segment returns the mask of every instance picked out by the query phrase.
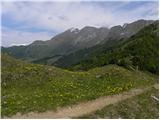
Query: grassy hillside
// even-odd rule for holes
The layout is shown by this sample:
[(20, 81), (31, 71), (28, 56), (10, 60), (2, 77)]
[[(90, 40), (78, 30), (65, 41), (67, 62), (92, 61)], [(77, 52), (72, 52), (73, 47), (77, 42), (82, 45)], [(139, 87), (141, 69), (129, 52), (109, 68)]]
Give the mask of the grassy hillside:
[(2, 108), (2, 116), (10, 116), (15, 114), (18, 112), (24, 113), (32, 111), (39, 111), (53, 110), (58, 107), (77, 103), (79, 102), (96, 98), (100, 96), (103, 96), (120, 93), (120, 92), (128, 90), (132, 88), (142, 86), (144, 87), (152, 84), (155, 82), (156, 76), (151, 74), (138, 71), (131, 71), (121, 67), (114, 65), (105, 66), (101, 68), (97, 68), (84, 72), (73, 72), (66, 70), (64, 70), (54, 67), (32, 64), (15, 59), (5, 54), (2, 54), (2, 79), (1, 83), (2, 87), (2, 94), (1, 98)]
[(150, 89), (152, 90), (146, 91), (146, 92), (142, 94), (126, 100), (120, 102), (116, 104), (107, 106), (104, 108), (95, 112), (94, 113), (79, 117), (79, 118), (92, 119), (97, 119), (99, 118), (104, 119), (102, 118), (109, 119), (119, 119), (117, 118), (126, 119), (158, 119), (159, 117), (159, 102), (152, 98), (151, 96), (155, 96), (158, 97), (159, 95), (158, 90), (157, 90), (154, 88)]
[(115, 64), (126, 67), (126, 68), (135, 69), (145, 70), (149, 71), (153, 73), (158, 73), (159, 68), (158, 64), (159, 48), (159, 44), (158, 31), (159, 33), (158, 26), (158, 21), (156, 21), (156, 22), (144, 28), (138, 32), (138, 33), (126, 40), (117, 41), (113, 41), (108, 45), (96, 46), (94, 50), (91, 48), (86, 50), (86, 54), (84, 50), (80, 51), (71, 55), (67, 57), (67, 55), (63, 60), (62, 58), (58, 61), (56, 62), (57, 66), (64, 67), (68, 67), (72, 70), (87, 70), (93, 68), (110, 64)]

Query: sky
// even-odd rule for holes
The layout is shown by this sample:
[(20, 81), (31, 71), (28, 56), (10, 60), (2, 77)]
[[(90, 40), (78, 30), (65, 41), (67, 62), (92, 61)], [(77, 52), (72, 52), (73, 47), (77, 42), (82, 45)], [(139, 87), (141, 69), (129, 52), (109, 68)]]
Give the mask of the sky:
[(1, 31), (2, 37), (1, 44), (6, 47), (16, 45), (26, 45), (31, 43), (36, 40), (49, 40), (54, 36), (68, 29), (72, 28), (76, 28), (81, 29), (85, 26), (104, 27), (111, 27), (117, 25), (122, 25), (125, 23), (129, 23), (135, 21), (139, 19), (154, 20), (159, 20), (158, 0), (150, 1), (152, 0), (135, 1), (131, 0), (121, 1), (116, 0), (114, 1), (100, 0), (102, 1), (87, 1), (83, 0), (79, 1), (57, 1), (53, 0), (48, 1), (38, 1), (40, 2), (34, 1), (16, 1), (12, 2), (3, 0), (1, 3)]

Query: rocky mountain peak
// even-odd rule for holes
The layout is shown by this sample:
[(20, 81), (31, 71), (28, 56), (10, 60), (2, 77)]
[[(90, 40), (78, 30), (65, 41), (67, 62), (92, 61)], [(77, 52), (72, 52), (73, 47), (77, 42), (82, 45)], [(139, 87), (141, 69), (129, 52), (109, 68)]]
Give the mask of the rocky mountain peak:
[(79, 29), (77, 28), (70, 28), (69, 31), (73, 33), (78, 33), (79, 31)]

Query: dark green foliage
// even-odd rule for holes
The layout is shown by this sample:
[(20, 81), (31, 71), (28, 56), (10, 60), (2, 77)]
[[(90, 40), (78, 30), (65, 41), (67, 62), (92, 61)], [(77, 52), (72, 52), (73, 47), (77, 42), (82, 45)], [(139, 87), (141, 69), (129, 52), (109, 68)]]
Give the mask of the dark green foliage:
[(127, 68), (145, 70), (150, 71), (150, 72), (158, 74), (159, 66), (159, 44), (158, 31), (159, 33), (158, 26), (158, 21), (156, 21), (156, 22), (144, 28), (135, 35), (131, 37), (127, 40), (123, 40), (118, 42), (118, 46), (117, 44), (112, 46), (110, 49), (105, 50), (99, 54), (99, 52), (94, 52), (91, 57), (88, 58), (79, 62), (78, 64), (74, 65), (73, 65), (68, 69), (75, 70), (87, 70), (95, 67), (102, 66), (109, 64), (115, 64), (126, 67)]

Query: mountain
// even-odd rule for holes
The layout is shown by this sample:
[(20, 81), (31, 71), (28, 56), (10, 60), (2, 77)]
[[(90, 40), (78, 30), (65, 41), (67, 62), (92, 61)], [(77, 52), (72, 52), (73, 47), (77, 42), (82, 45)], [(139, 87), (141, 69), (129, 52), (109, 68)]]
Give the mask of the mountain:
[(48, 64), (50, 65), (53, 64), (59, 59), (63, 56), (65, 56), (75, 52), (81, 49), (86, 49), (92, 47), (96, 45), (103, 44), (109, 41), (114, 40), (119, 40), (122, 38), (127, 38), (131, 36), (136, 33), (145, 26), (149, 25), (150, 24), (154, 22), (151, 20), (139, 20), (132, 23), (126, 24), (123, 26), (116, 26), (109, 29), (104, 27), (98, 28), (87, 26), (83, 28), (80, 30), (76, 28), (72, 28), (67, 30), (62, 33), (57, 35), (49, 40), (45, 41), (39, 41), (41, 40), (36, 41), (29, 45), (25, 46), (14, 46), (6, 48), (2, 47), (2, 52), (7, 53), (10, 55), (20, 59), (30, 61), (35, 63)]
[[(121, 38), (120, 35), (117, 39), (109, 40), (107, 39), (109, 38), (105, 38), (103, 41), (105, 42), (103, 44), (99, 44), (93, 47), (87, 48), (88, 49), (83, 49), (62, 57), (52, 65), (55, 65), (59, 67), (67, 68), (75, 64), (76, 64), (85, 59), (88, 59), (93, 56), (100, 54), (100, 55), (106, 51), (107, 51), (114, 47), (115, 48), (124, 41), (126, 40), (126, 41), (130, 39), (128, 38)], [(126, 32), (126, 29), (129, 29), (127, 30), (130, 31), (132, 30), (129, 30), (132, 27), (133, 27), (133, 29), (139, 28), (137, 27), (136, 26), (136, 22), (135, 22), (131, 24), (125, 24), (123, 27), (123, 29), (124, 27)], [(115, 30), (115, 37), (117, 32), (118, 31), (122, 29), (122, 28), (121, 26), (118, 26), (111, 28), (111, 31)], [(143, 20), (142, 23), (141, 22), (141, 20), (137, 22), (137, 26), (141, 26), (139, 25), (142, 24), (143, 27), (145, 23)], [(112, 34), (108, 35), (111, 36), (112, 36)], [(131, 33), (133, 34), (133, 32), (129, 32)], [(124, 33), (128, 34), (127, 33), (127, 32)], [(120, 31), (119, 34), (121, 33)], [(144, 29), (146, 29), (145, 27)], [(128, 36), (127, 34), (126, 36)]]
[(14, 58), (6, 54), (2, 54), (1, 59), (2, 57), (1, 76), (1, 89), (2, 87), (1, 96), (1, 113), (2, 117), (10, 116), (14, 115), (18, 113), (24, 114), (30, 112), (37, 112), (52, 111), (64, 106), (66, 106), (93, 99), (103, 96), (111, 95), (120, 93), (124, 91), (130, 90), (132, 88), (149, 86), (155, 83), (156, 76), (151, 74), (146, 73), (139, 71), (131, 71), (119, 66), (114, 65), (110, 65), (99, 68), (92, 69), (86, 72), (74, 72), (57, 68), (52, 66), (48, 66), (28, 63)]
[(105, 42), (109, 40), (115, 40), (124, 38), (128, 38), (135, 34), (140, 30), (146, 26), (148, 26), (148, 25), (153, 23), (155, 21), (151, 20), (137, 20), (137, 21), (130, 23), (126, 23), (122, 26), (119, 25), (117, 26), (112, 27), (109, 32), (108, 35), (104, 41)]
[[(86, 52), (82, 51), (78, 51), (75, 53), (67, 57), (62, 58), (58, 61), (55, 64), (60, 67), (70, 67), (70, 69), (75, 70), (87, 70), (96, 67), (103, 66), (109, 64), (115, 64), (126, 67), (130, 69), (137, 69), (150, 71), (150, 72), (159, 74), (158, 73), (159, 67), (159, 29), (158, 27), (159, 21), (157, 21), (140, 30), (139, 32), (127, 39), (122, 39), (115, 43), (110, 47), (105, 47), (105, 44), (101, 46), (97, 46), (96, 48), (91, 48)], [(78, 63), (76, 65), (73, 61), (73, 65), (70, 64), (66, 66), (69, 61), (70, 57), (72, 58), (70, 59), (76, 59)], [(79, 61), (75, 58), (73, 57), (81, 56), (79, 57), (84, 57), (88, 52), (86, 59), (80, 59)], [(94, 49), (94, 51), (91, 50)], [(78, 54), (81, 53), (83, 54)]]
[[(100, 29), (92, 27), (84, 27), (82, 30), (74, 29), (73, 28), (66, 31), (54, 37), (50, 40), (46, 41), (36, 41), (31, 44), (27, 46), (14, 46), (7, 48), (2, 47), (2, 52), (9, 53), (10, 55), (24, 60), (33, 61), (41, 59), (51, 57), (52, 59), (55, 55), (56, 57), (56, 59), (61, 56), (65, 54), (68, 54), (75, 51), (79, 49), (82, 49), (86, 47), (94, 46), (98, 41), (96, 40), (100, 40), (100, 39), (96, 39), (101, 36), (102, 33), (107, 33), (104, 31), (108, 31), (108, 29), (106, 28), (100, 28)], [(105, 37), (101, 37), (101, 40), (104, 38)]]

